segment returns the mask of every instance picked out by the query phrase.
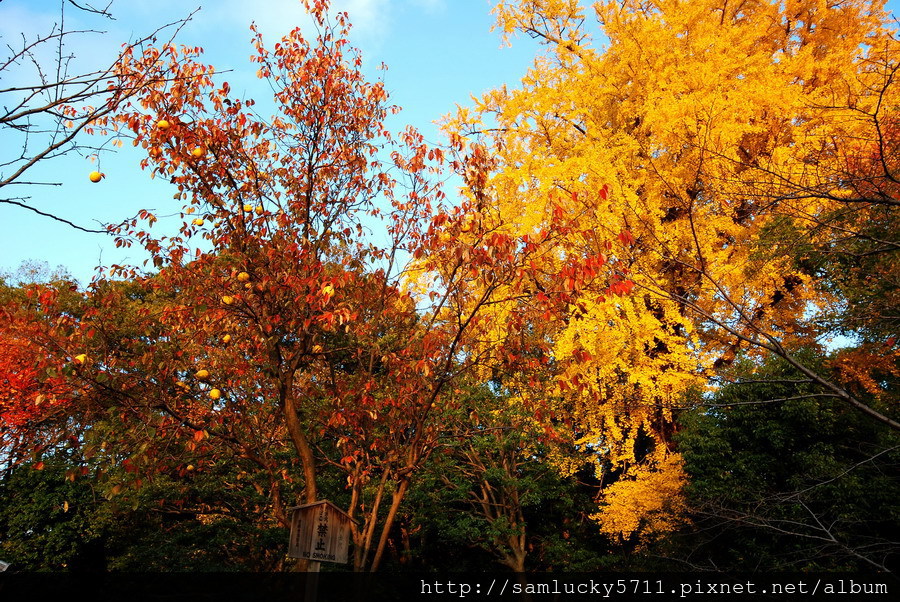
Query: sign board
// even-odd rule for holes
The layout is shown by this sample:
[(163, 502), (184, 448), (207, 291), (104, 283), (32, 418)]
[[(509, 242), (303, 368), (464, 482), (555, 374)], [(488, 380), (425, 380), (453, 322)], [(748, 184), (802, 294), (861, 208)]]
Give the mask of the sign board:
[(302, 558), (314, 561), (324, 562), (347, 563), (350, 534), (350, 526), (353, 519), (342, 510), (327, 500), (290, 508), (292, 512), (288, 556), (294, 558)]

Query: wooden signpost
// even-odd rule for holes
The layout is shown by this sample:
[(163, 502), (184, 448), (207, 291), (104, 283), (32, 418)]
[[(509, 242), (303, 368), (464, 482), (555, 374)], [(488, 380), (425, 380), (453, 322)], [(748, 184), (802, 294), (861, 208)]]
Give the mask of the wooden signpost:
[(326, 499), (315, 503), (288, 508), (291, 513), (291, 527), (288, 553), (289, 557), (309, 560), (305, 597), (307, 602), (313, 602), (317, 599), (318, 575), (321, 562), (347, 563), (352, 518), (342, 510)]
[(326, 500), (289, 508), (292, 513), (290, 538), (288, 556), (294, 558), (301, 558), (319, 562), (347, 563), (349, 546), (351, 517), (332, 503)]

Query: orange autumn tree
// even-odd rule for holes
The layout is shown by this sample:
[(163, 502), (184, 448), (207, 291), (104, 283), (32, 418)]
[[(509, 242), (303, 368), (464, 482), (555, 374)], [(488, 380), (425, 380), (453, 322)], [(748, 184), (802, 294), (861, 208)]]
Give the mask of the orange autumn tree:
[[(870, 179), (858, 168), (848, 177), (848, 153), (861, 139), (883, 151), (893, 143), (884, 133), (896, 106), (896, 46), (880, 3), (854, 1), (832, 6), (816, 2), (599, 2), (589, 6), (575, 0), (506, 0), (497, 5), (498, 26), (508, 35), (522, 32), (542, 43), (542, 50), (519, 87), (494, 90), (447, 120), (451, 135), (477, 139), (497, 154), (497, 166), (487, 181), (502, 219), (517, 235), (537, 232), (560, 210), (573, 217), (578, 230), (616, 243), (604, 252), (619, 262), (618, 272), (633, 283), (633, 294), (615, 303), (585, 303), (579, 317), (553, 337), (553, 355), (556, 361), (587, 352), (589, 360), (574, 367), (586, 387), (574, 393), (559, 387), (556, 394), (606, 474), (616, 476), (597, 518), (609, 533), (629, 537), (644, 524), (665, 532), (674, 522), (653, 519), (679, 506), (673, 484), (683, 479), (671, 444), (672, 410), (740, 353), (779, 355), (800, 369), (822, 392), (897, 429), (896, 420), (870, 406), (825, 374), (809, 369), (790, 352), (795, 345), (816, 343), (814, 317), (837, 299), (801, 261), (804, 245), (824, 247), (841, 239), (841, 223), (829, 216), (859, 206), (859, 192), (869, 191), (864, 204), (877, 213), (894, 199), (890, 160), (872, 162)], [(585, 256), (597, 247), (587, 234), (576, 242)], [(634, 504), (628, 491), (649, 498)]]
[(142, 54), (126, 53), (119, 72), (139, 73), (150, 64), (168, 75), (149, 86), (116, 119), (95, 125), (120, 128), (149, 153), (144, 165), (154, 176), (169, 178), (185, 203), (179, 232), (160, 236), (157, 216), (148, 212), (113, 229), (119, 245), (141, 244), (150, 254), (155, 274), (115, 265), (111, 273), (126, 282), (99, 280), (88, 291), (77, 323), (44, 339), (47, 349), (82, 350), (90, 359), (73, 374), (94, 405), (106, 412), (107, 425), (86, 443), (93, 455), (109, 448), (130, 477), (108, 491), (121, 496), (160, 469), (185, 474), (187, 452), (194, 471), (223, 460), (234, 463), (269, 500), (268, 514), (283, 525), (289, 524), (288, 506), (318, 500), (324, 475), (340, 474), (344, 487), (328, 495), (340, 495), (353, 523), (354, 569), (375, 571), (381, 562), (395, 517), (413, 476), (439, 444), (442, 412), (460, 402), (451, 385), (464, 375), (553, 373), (532, 329), (563, 322), (582, 291), (613, 296), (626, 292), (618, 279), (611, 289), (606, 257), (564, 256), (573, 231), (570, 218), (561, 211), (539, 234), (519, 235), (504, 229), (483, 198), (482, 184), (491, 161), (482, 147), (453, 148), (453, 164), (467, 179), (469, 197), (451, 208), (434, 182), (444, 158), (441, 150), (428, 148), (415, 130), (406, 128), (396, 139), (382, 124), (391, 107), (382, 82), (368, 82), (360, 72), (361, 58), (347, 43), (347, 15), (328, 16), (326, 2), (307, 3), (319, 35), (313, 43), (297, 28), (269, 50), (258, 33), (253, 37), (258, 74), (274, 91), (277, 114), (265, 121), (256, 114), (252, 101), (231, 96), (228, 84), (213, 82), (213, 69), (197, 61), (199, 49), (147, 48)]
[[(160, 321), (174, 353), (143, 363), (177, 393), (158, 419), (187, 430), (201, 445), (206, 438), (230, 442), (235, 452), (269, 474), (273, 514), (283, 525), (289, 522), (286, 507), (301, 500), (285, 499), (281, 491), (296, 480), (303, 484), (303, 502), (316, 502), (322, 462), (344, 469), (351, 492), (348, 511), (354, 518), (355, 568), (377, 568), (396, 509), (404, 495), (406, 472), (420, 461), (421, 445), (404, 455), (407, 431), (422, 440), (422, 424), (435, 399), (426, 380), (440, 333), (416, 333), (414, 305), (397, 287), (395, 256), (412, 242), (409, 229), (427, 215), (429, 201), (438, 192), (425, 180), (427, 150), (413, 130), (404, 133), (402, 144), (395, 144), (381, 123), (391, 108), (382, 84), (367, 82), (360, 73), (361, 57), (346, 46), (347, 16), (339, 13), (330, 24), (324, 3), (309, 7), (320, 35), (312, 45), (297, 28), (269, 51), (255, 34), (257, 74), (272, 85), (279, 114), (264, 122), (251, 111), (252, 102), (229, 97), (228, 84), (218, 87), (202, 76), (212, 70), (195, 62), (196, 50), (152, 49), (133, 60), (138, 64), (166, 59), (175, 81), (144, 93), (140, 107), (119, 117), (150, 154), (145, 164), (156, 175), (169, 176), (189, 203), (180, 235), (163, 242), (133, 222), (122, 229), (122, 245), (134, 238), (154, 255), (153, 263), (162, 269), (152, 286), (176, 298), (152, 318)], [(366, 242), (365, 233), (384, 224), (389, 242), (387, 249)], [(189, 237), (200, 234), (213, 250), (191, 252)], [(284, 465), (285, 442), (295, 450), (298, 467)], [(400, 178), (411, 201), (394, 195)], [(383, 160), (392, 147), (394, 175)], [(397, 429), (375, 432), (382, 422)]]
[[(61, 286), (28, 286), (17, 289), (0, 284), (0, 452), (7, 469), (23, 463), (34, 462), (34, 466), (41, 468), (41, 452), (69, 439), (69, 423), (74, 417), (73, 409), (80, 394), (69, 378), (73, 365), (82, 362), (83, 357), (60, 357), (59, 353), (48, 353), (37, 341), (41, 340), (40, 334), (47, 326), (42, 320), (40, 313), (42, 307), (68, 305), (60, 296), (70, 297), (68, 284)], [(65, 323), (56, 323), (53, 328), (65, 328)]]

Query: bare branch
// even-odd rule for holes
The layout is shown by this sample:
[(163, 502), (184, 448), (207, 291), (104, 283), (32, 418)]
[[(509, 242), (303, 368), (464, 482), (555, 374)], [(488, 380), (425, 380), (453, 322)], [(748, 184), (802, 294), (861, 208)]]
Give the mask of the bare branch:
[(52, 214), (37, 209), (27, 204), (11, 199), (0, 199), (0, 203), (5, 203), (21, 207), (43, 216), (63, 223), (81, 231), (89, 233), (108, 234), (107, 230), (97, 230), (85, 228), (65, 219)]
[[(0, 165), (12, 168), (7, 174), (0, 174), (0, 188), (9, 185), (60, 185), (56, 183), (36, 183), (23, 180), (23, 175), (39, 163), (74, 152), (86, 150), (97, 153), (101, 152), (105, 145), (96, 148), (79, 144), (78, 139), (92, 123), (109, 116), (140, 91), (140, 87), (125, 86), (121, 75), (116, 72), (121, 56), (154, 40), (161, 32), (170, 31), (169, 43), (194, 13), (158, 28), (151, 33), (125, 46), (119, 55), (105, 68), (76, 75), (67, 73), (73, 55), (65, 53), (64, 42), (72, 36), (102, 32), (91, 30), (66, 30), (63, 4), (59, 21), (50, 32), (29, 42), (24, 38), (20, 49), (9, 48), (11, 54), (0, 67), (0, 74), (15, 66), (30, 63), (34, 66), (34, 83), (13, 85), (0, 91), (3, 99), (9, 99), (0, 116), (0, 126), (20, 134), (21, 148), (3, 160)], [(101, 233), (106, 231), (85, 228), (70, 221), (34, 207), (32, 203), (21, 202), (31, 197), (3, 200), (8, 204), (18, 206), (86, 232)], [(111, 18), (109, 10), (111, 2), (101, 7), (69, 0), (70, 4), (79, 10)], [(37, 49), (48, 44), (55, 45), (53, 64), (49, 69), (36, 56)], [(107, 85), (110, 80), (118, 80), (118, 85)], [(69, 107), (74, 113), (65, 112)]]

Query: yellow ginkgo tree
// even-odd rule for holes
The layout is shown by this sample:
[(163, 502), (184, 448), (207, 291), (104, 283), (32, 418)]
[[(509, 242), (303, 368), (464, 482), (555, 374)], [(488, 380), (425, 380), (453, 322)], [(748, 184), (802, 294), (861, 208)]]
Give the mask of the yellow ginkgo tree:
[[(798, 344), (815, 344), (812, 317), (838, 301), (804, 260), (805, 253), (848, 234), (830, 218), (838, 212), (898, 201), (887, 162), (866, 189), (853, 176), (859, 148), (882, 148), (898, 102), (893, 78), (900, 51), (879, 2), (671, 0), (597, 2), (589, 7), (577, 0), (505, 0), (495, 8), (499, 27), (508, 37), (522, 32), (542, 43), (533, 66), (517, 88), (498, 87), (445, 120), (452, 141), (476, 141), (493, 151), (496, 163), (482, 190), (503, 228), (514, 234), (536, 236), (561, 214), (572, 220), (571, 241), (557, 261), (600, 255), (617, 269), (606, 291), (581, 294), (567, 323), (548, 333), (554, 363), (578, 356), (567, 377), (520, 394), (555, 399), (585, 449), (597, 450), (597, 463), (617, 479), (598, 517), (609, 533), (628, 537), (642, 527), (669, 530), (676, 522), (657, 518), (678, 504), (672, 499), (682, 476), (671, 442), (672, 414), (689, 390), (701, 387), (738, 354), (776, 354), (794, 365), (826, 395), (842, 401), (897, 429), (898, 421), (865, 403), (837, 381), (804, 366), (790, 351)], [(624, 287), (631, 293), (608, 303), (608, 291)], [(640, 504), (618, 490), (641, 491)]]

